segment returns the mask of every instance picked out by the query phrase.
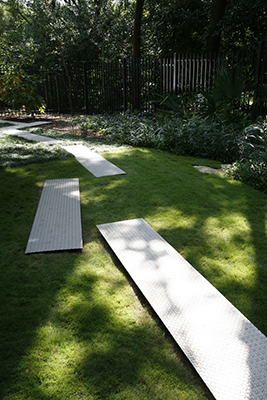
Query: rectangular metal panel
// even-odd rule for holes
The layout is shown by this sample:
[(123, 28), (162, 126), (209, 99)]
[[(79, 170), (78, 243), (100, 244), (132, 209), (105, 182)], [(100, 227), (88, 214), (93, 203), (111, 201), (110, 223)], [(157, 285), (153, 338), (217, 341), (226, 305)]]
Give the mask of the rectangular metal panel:
[(119, 168), (85, 146), (81, 145), (72, 145), (68, 146), (61, 146), (66, 150), (75, 156), (76, 159), (90, 172), (96, 177), (101, 177), (105, 176), (125, 174), (125, 172)]
[(4, 131), (16, 128), (19, 129), (27, 127), (31, 127), (38, 126), (51, 123), (51, 121), (36, 121), (29, 123), (18, 122), (16, 121), (0, 120), (0, 123), (8, 123), (12, 124), (12, 126), (0, 128), (0, 130), (4, 130)]
[(166, 327), (198, 372), (217, 400), (267, 400), (267, 338), (212, 285), (197, 271), (169, 244), (142, 219), (136, 219), (105, 224), (97, 226), (99, 230)]
[(76, 178), (70, 179), (47, 180), (44, 185), (37, 210), (28, 242), (25, 253), (33, 253), (51, 251), (75, 249), (79, 249), (83, 248), (82, 235), (80, 203), (79, 180)]
[(19, 130), (15, 128), (14, 128), (3, 132), (8, 135), (17, 136), (31, 141), (40, 142), (51, 144), (59, 144), (62, 142), (56, 139), (40, 135), (35, 134), (28, 132)]

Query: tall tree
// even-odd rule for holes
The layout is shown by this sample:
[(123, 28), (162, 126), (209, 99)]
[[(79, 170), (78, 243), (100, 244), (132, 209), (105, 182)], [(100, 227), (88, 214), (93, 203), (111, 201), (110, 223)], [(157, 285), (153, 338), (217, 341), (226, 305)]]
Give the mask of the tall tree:
[(141, 24), (142, 16), (143, 12), (144, 0), (136, 0), (135, 17), (134, 22), (133, 41), (133, 57), (136, 59), (140, 58), (141, 52)]
[(174, 53), (196, 53), (204, 51), (207, 32), (207, 27), (209, 23), (211, 0), (162, 0), (155, 3), (155, 0), (146, 0), (144, 7), (143, 19), (142, 23), (143, 29), (142, 35), (144, 36), (143, 47), (143, 51), (148, 54), (164, 57), (168, 57)]
[(207, 42), (206, 47), (206, 52), (209, 53), (218, 53), (219, 51), (220, 46), (221, 34), (219, 28), (219, 23), (222, 19), (224, 15), (226, 6), (227, 0), (213, 0), (211, 17), (210, 20), (209, 30)]

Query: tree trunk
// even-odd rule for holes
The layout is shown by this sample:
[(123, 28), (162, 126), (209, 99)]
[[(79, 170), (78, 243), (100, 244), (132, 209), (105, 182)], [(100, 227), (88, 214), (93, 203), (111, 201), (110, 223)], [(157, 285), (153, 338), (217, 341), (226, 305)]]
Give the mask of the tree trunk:
[(133, 109), (140, 110), (141, 106), (139, 81), (140, 75), (139, 61), (141, 54), (141, 22), (143, 10), (144, 0), (136, 0), (136, 4), (134, 24), (133, 39), (133, 67), (134, 71), (133, 75), (132, 100)]
[(219, 22), (224, 15), (225, 10), (226, 6), (227, 0), (213, 0), (212, 12), (211, 15), (210, 22), (209, 33), (206, 46), (206, 52), (210, 54), (213, 53), (219, 53), (220, 44), (221, 36), (219, 32), (217, 32)]
[(136, 4), (135, 15), (134, 23), (133, 42), (133, 57), (136, 58), (140, 58), (141, 52), (140, 48), (141, 40), (141, 22), (143, 10), (144, 0), (136, 0)]

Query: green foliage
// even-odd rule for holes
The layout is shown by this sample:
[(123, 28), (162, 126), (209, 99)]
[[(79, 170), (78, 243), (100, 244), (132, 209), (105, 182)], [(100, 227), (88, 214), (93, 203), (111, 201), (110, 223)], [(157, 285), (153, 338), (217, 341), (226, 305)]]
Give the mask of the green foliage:
[[(13, 1), (0, 1), (0, 65), (13, 65), (19, 66), (32, 65), (50, 68), (55, 66), (74, 65), (84, 60), (94, 60), (98, 59), (111, 60), (132, 55), (132, 33), (135, 9), (135, 0), (100, 0), (62, 1), (41, 0)], [(202, 52), (205, 48), (210, 16), (211, 0), (163, 0), (157, 3), (153, 0), (147, 0), (144, 5), (141, 34), (142, 55), (167, 57), (176, 52)], [(266, 25), (264, 16), (266, 12), (265, 0), (251, 0), (239, 1), (229, 0), (224, 18), (221, 22), (222, 41), (223, 49), (228, 50), (239, 48), (256, 51), (259, 39), (266, 39)]]
[(171, 109), (173, 114), (177, 117), (181, 118), (185, 118), (187, 117), (186, 106), (182, 96), (173, 94), (172, 92), (166, 95), (158, 95), (158, 101), (156, 100), (159, 104), (158, 111), (164, 113), (169, 114)]
[(267, 157), (260, 156), (256, 153), (252, 159), (247, 160), (237, 161), (230, 166), (226, 174), (233, 179), (239, 180), (256, 189), (260, 190), (265, 193), (267, 193)]
[(13, 110), (21, 111), (22, 110), (28, 113), (32, 113), (37, 110), (40, 112), (44, 112), (44, 102), (42, 98), (38, 93), (38, 86), (40, 79), (35, 76), (29, 75), (22, 72), (17, 72), (12, 70), (8, 70), (1, 78), (0, 85), (0, 101), (1, 101)]
[(220, 23), (220, 30), (222, 34), (221, 50), (226, 51), (232, 50), (247, 51), (257, 51), (258, 43), (266, 40), (267, 36), (266, 14), (267, 10), (267, 4), (265, 0), (244, 0), (240, 1), (232, 0), (228, 0), (227, 3), (224, 17)]
[(248, 118), (244, 112), (242, 112), (242, 99), (245, 88), (244, 80), (242, 75), (242, 71), (238, 66), (232, 67), (226, 64), (217, 68), (214, 78), (212, 90), (201, 89), (201, 93), (203, 98), (200, 104), (202, 115), (209, 118), (213, 117), (215, 114), (219, 115), (227, 122), (232, 123), (232, 122), (236, 123), (241, 127), (245, 127)]
[(176, 52), (199, 52), (204, 51), (206, 32), (209, 19), (210, 1), (204, 0), (172, 0), (174, 1), (162, 0), (156, 4), (154, 0), (149, 0), (145, 2), (144, 8), (143, 25), (143, 54), (160, 55), (165, 58)]
[(178, 117), (175, 113), (170, 112), (169, 115), (161, 114), (150, 116), (135, 114), (98, 115), (76, 118), (76, 122), (81, 125), (86, 124), (88, 129), (102, 132), (106, 137), (115, 142), (128, 144), (133, 146), (158, 148), (179, 155), (188, 155), (228, 163), (235, 163), (229, 170), (229, 175), (234, 179), (241, 180), (255, 188), (266, 191), (267, 167), (266, 159), (267, 155), (266, 121), (259, 125), (250, 126), (242, 130), (239, 125), (225, 120), (217, 115), (212, 118), (204, 119), (197, 113), (186, 119)]
[(135, 114), (125, 113), (127, 114), (106, 115), (87, 117), (83, 117), (79, 120), (81, 125), (86, 123), (89, 128), (106, 134), (109, 139), (122, 143), (130, 144), (134, 146), (153, 147), (169, 151), (176, 154), (181, 154), (207, 158), (224, 162), (231, 162), (237, 159), (239, 155), (240, 136), (235, 126), (230, 124), (225, 124), (224, 120), (218, 118), (215, 120), (206, 120), (197, 115), (191, 117), (185, 120), (172, 113), (166, 116), (161, 114), (150, 117)]
[(239, 157), (240, 134), (233, 124), (226, 124), (224, 120), (218, 118), (211, 120), (205, 120), (197, 116), (193, 116), (177, 128), (172, 130), (172, 134), (166, 130), (165, 133), (165, 141), (168, 145), (169, 150), (179, 154), (189, 155), (217, 160), (226, 163), (232, 162)]
[(267, 193), (267, 121), (253, 125), (246, 128), (244, 132), (244, 139), (242, 142), (240, 159), (235, 162), (228, 170), (228, 176), (232, 177), (233, 179), (240, 180), (254, 188)]

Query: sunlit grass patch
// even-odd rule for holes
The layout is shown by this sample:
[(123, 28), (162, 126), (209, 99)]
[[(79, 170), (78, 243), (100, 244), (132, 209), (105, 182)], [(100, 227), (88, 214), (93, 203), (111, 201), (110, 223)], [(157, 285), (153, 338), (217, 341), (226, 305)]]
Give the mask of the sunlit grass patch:
[[(3, 400), (70, 399), (178, 400), (198, 400), (208, 398), (196, 375), (192, 374), (176, 346), (167, 338), (167, 334), (134, 284), (97, 230), (97, 224), (142, 217), (266, 335), (267, 325), (264, 317), (267, 304), (267, 204), (265, 195), (242, 184), (222, 177), (199, 173), (193, 166), (207, 161), (171, 155), (157, 150), (141, 149), (118, 149), (111, 153), (105, 152), (105, 158), (126, 171), (126, 175), (95, 178), (73, 158), (67, 160), (36, 164), (0, 170), (0, 210), (1, 214), (0, 227), (0, 396)], [(80, 183), (82, 224), (84, 247), (82, 251), (33, 254), (26, 257), (24, 253), (44, 181), (50, 179), (78, 178)]]

